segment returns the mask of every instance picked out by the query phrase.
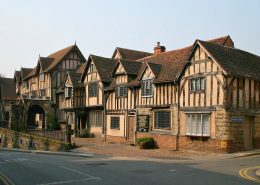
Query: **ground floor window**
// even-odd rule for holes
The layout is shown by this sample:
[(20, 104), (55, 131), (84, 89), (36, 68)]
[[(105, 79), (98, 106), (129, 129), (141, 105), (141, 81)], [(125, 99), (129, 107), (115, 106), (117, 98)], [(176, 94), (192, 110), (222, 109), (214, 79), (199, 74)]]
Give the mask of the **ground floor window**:
[(210, 114), (204, 114), (206, 113), (201, 114), (197, 114), (193, 113), (194, 114), (187, 114), (186, 122), (187, 134), (187, 135), (194, 136), (210, 136)]
[(102, 111), (93, 111), (89, 112), (89, 122), (92, 127), (102, 127)]
[(171, 127), (171, 119), (170, 115), (171, 115), (170, 111), (155, 111), (155, 121), (154, 119), (155, 126), (154, 124), (155, 128), (157, 128), (170, 129)]
[(120, 129), (120, 117), (116, 116), (111, 116), (110, 124), (110, 128), (113, 129)]

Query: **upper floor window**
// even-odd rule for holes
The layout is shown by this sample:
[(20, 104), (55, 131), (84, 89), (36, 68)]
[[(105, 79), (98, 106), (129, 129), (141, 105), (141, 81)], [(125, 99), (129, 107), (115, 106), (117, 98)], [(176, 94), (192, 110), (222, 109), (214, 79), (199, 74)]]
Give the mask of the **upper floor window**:
[(44, 74), (40, 74), (39, 79), (39, 81), (44, 81)]
[(204, 114), (194, 113), (192, 114), (187, 114), (186, 121), (186, 130), (187, 135), (194, 136), (210, 136), (210, 114), (202, 113)]
[(68, 98), (72, 96), (72, 87), (66, 87), (65, 90), (65, 97)]
[(141, 85), (141, 90), (142, 96), (152, 96), (152, 79), (148, 79), (146, 80), (142, 80)]
[(199, 77), (201, 78), (196, 78), (190, 79), (190, 91), (204, 91), (205, 89), (205, 78), (203, 77)]
[(88, 86), (88, 96), (91, 97), (96, 97), (97, 95), (97, 83), (89, 83)]
[(171, 128), (171, 112), (169, 111), (155, 111), (155, 123), (154, 127), (156, 128), (169, 129)]
[(116, 93), (117, 97), (126, 97), (127, 95), (127, 86), (123, 85), (121, 86), (117, 86), (116, 89)]
[(90, 64), (88, 71), (88, 73), (91, 73), (96, 72), (96, 68), (94, 64)]

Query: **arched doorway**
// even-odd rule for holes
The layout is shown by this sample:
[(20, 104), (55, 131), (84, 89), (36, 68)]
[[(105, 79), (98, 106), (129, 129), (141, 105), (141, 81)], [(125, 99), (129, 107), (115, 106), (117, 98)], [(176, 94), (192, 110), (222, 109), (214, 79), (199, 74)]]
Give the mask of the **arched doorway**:
[(30, 129), (44, 129), (46, 128), (45, 119), (45, 112), (43, 108), (39, 105), (32, 105), (28, 110), (27, 124), (27, 128)]

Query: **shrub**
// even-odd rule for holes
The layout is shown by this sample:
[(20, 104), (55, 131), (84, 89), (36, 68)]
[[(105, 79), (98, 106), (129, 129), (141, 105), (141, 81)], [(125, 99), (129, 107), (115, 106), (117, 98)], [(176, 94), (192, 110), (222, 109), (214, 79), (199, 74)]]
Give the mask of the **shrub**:
[(80, 138), (90, 138), (94, 136), (92, 135), (94, 134), (90, 133), (90, 129), (86, 128), (88, 129), (83, 129), (79, 130), (78, 138), (79, 137)]
[(57, 118), (55, 114), (47, 114), (47, 129), (54, 130), (58, 130), (60, 129), (60, 125)]
[(152, 149), (156, 148), (155, 140), (151, 137), (145, 137), (137, 139), (138, 146), (143, 149)]

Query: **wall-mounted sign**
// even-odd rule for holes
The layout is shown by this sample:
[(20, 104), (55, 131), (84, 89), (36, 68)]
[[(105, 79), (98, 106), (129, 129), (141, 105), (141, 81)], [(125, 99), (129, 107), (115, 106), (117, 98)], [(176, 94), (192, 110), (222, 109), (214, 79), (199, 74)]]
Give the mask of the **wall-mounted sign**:
[(231, 117), (231, 122), (239, 123), (243, 123), (243, 117)]
[(147, 132), (149, 131), (149, 116), (147, 115), (139, 115), (138, 118), (138, 131)]

